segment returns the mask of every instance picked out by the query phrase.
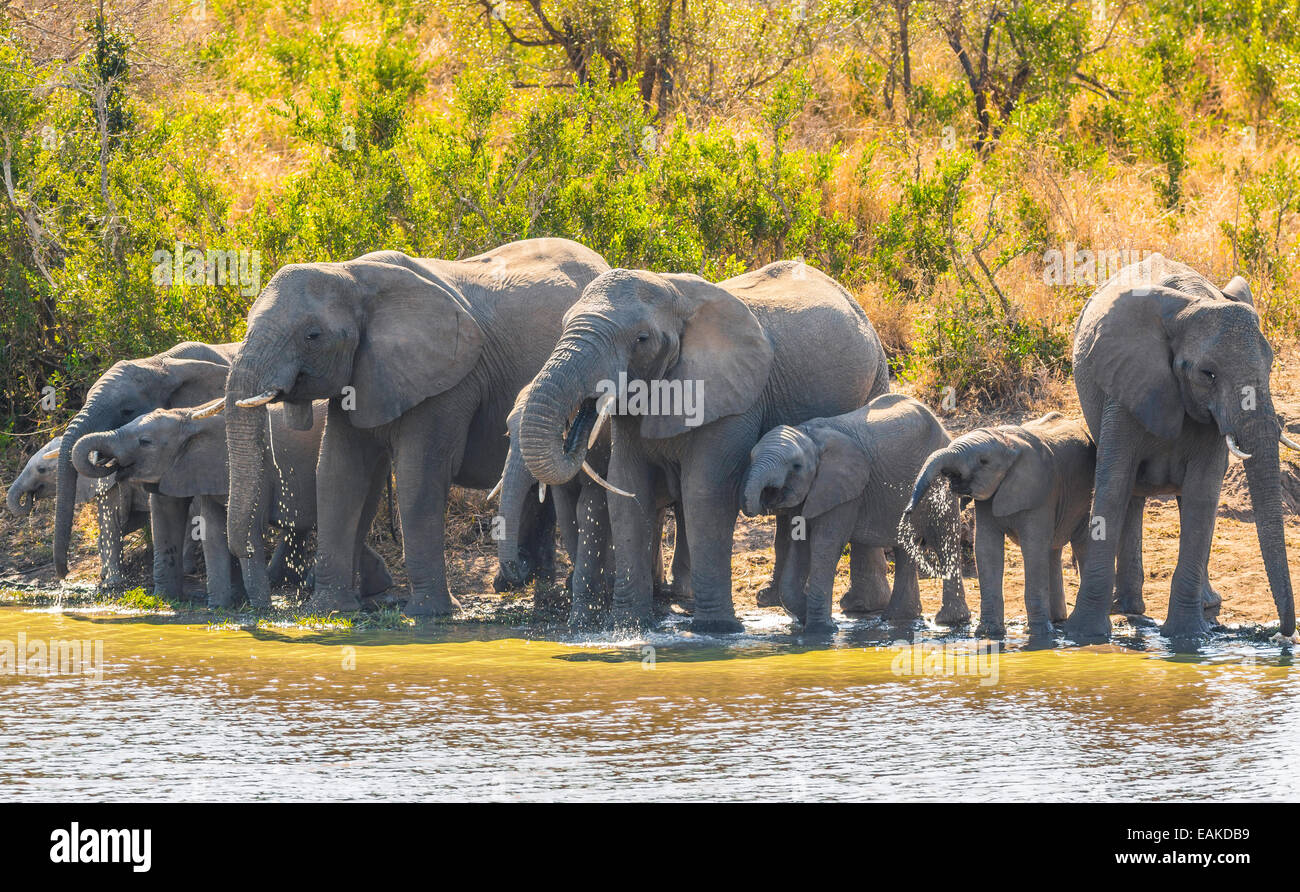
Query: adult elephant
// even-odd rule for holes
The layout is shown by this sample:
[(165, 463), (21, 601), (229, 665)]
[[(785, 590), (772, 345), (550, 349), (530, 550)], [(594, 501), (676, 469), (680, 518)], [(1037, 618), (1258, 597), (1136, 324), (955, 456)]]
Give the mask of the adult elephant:
[[(732, 540), (749, 452), (762, 435), (775, 426), (846, 413), (888, 390), (888, 368), (880, 341), (860, 307), (836, 281), (800, 263), (779, 262), (717, 284), (692, 275), (657, 275), (647, 271), (613, 270), (593, 282), (566, 316), (563, 334), (531, 390), (520, 426), (521, 444), (529, 470), (544, 484), (564, 484), (582, 468), (591, 429), (612, 413), (614, 433), (608, 480), (612, 487), (630, 495), (610, 495), (609, 508), (616, 572), (612, 620), (616, 627), (642, 627), (651, 623), (655, 472), (661, 472), (685, 516), (695, 608), (692, 629), (703, 632), (740, 632), (731, 597)], [(677, 404), (647, 409), (633, 405), (633, 389), (645, 393), (647, 387)], [(789, 548), (789, 530), (778, 527), (777, 559), (783, 561)], [(606, 398), (616, 385), (629, 397), (612, 405)]]
[[(54, 541), (55, 570), (59, 580), (67, 576), (67, 557), (76, 498), (77, 474), (72, 462), (73, 449), (83, 434), (112, 430), (154, 409), (194, 407), (222, 395), (231, 360), (240, 345), (183, 342), (162, 353), (147, 358), (115, 363), (91, 388), (82, 409), (64, 431), (58, 457)], [(174, 599), (183, 595), (184, 559), (190, 500), (152, 493), (149, 498), (151, 536), (153, 544), (153, 583), (156, 596)]]
[(318, 543), (314, 593), (307, 607), (313, 611), (354, 610), (360, 605), (353, 579), (356, 555), (375, 511), (391, 455), (411, 593), (404, 610), (411, 615), (447, 614), (459, 607), (447, 588), (443, 549), (445, 508), (450, 484), (489, 490), (501, 475), (508, 445), (506, 419), (517, 394), (539, 370), (559, 336), (563, 314), (589, 283), (609, 267), (596, 252), (562, 238), (518, 241), (462, 261), (415, 259), (394, 251), (375, 252), (347, 262), (289, 265), (276, 272), (250, 311), (246, 338), (227, 380), (229, 474), (228, 539), (234, 555), (249, 554), (266, 427), (265, 404), (282, 400), (291, 425), (302, 430), (310, 424), (313, 399), (330, 399), (317, 476)]
[(1270, 381), (1273, 353), (1262, 332), (1247, 283), (1237, 276), (1221, 290), (1191, 268), (1156, 255), (1119, 272), (1088, 300), (1077, 324), (1073, 360), (1075, 380), (1085, 418), (1098, 447), (1090, 541), (1075, 607), (1066, 624), (1067, 635), (1080, 642), (1108, 637), (1118, 549), (1126, 537), (1131, 544), (1140, 540), (1125, 523), (1140, 523), (1140, 499), (1157, 494), (1179, 495), (1180, 546), (1163, 633), (1173, 639), (1199, 639), (1210, 631), (1203, 612), (1207, 568), (1221, 486), (1230, 451), (1243, 459), (1266, 573), (1285, 637), (1295, 634), (1294, 601), (1285, 548), (1278, 446), (1282, 433), (1271, 399)]

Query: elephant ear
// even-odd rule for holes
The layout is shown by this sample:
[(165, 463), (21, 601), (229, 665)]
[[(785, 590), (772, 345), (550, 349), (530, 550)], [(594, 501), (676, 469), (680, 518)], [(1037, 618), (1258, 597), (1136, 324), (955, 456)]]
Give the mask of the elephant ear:
[(165, 364), (171, 389), (159, 408), (186, 408), (204, 403), (224, 393), (225, 385), (230, 369), (230, 365), (197, 359), (175, 359), (167, 358)]
[(820, 450), (817, 469), (801, 512), (806, 518), (814, 518), (844, 503), (859, 497), (865, 489), (870, 478), (870, 468), (869, 457), (861, 446), (848, 436), (836, 430), (830, 430), (814, 435)]
[(1252, 292), (1246, 279), (1239, 275), (1231, 280), (1221, 289), (1221, 293), (1227, 298), (1234, 301), (1254, 306)]
[(406, 267), (368, 261), (354, 261), (344, 265), (357, 283), (366, 315), (354, 359), (351, 385), (355, 388), (355, 407), (349, 413), (354, 426), (368, 428), (388, 423), (427, 398), (447, 390), (463, 379), (478, 361), (485, 335), (459, 293), (430, 274), (421, 275)]
[(1076, 368), (1086, 365), (1104, 392), (1135, 416), (1151, 434), (1169, 441), (1180, 434), (1185, 412), (1180, 386), (1173, 370), (1173, 351), (1170, 332), (1176, 329), (1178, 316), (1194, 299), (1162, 285), (1121, 291), (1094, 309), (1086, 306), (1076, 338), (1074, 355)]
[(1016, 456), (1003, 478), (992, 500), (992, 511), (995, 516), (1003, 517), (1041, 505), (1050, 492), (1053, 484), (1053, 473), (1047, 457), (1032, 445), (1017, 440), (1013, 444)]
[(157, 488), (160, 494), (177, 497), (208, 495), (225, 495), (228, 491), (229, 482), (224, 418), (220, 415), (204, 419), (186, 418), (183, 427), (184, 441), (170, 467), (160, 477)]
[(693, 387), (699, 411), (693, 413), (646, 415), (641, 422), (642, 436), (654, 439), (674, 436), (724, 417), (744, 412), (754, 403), (767, 384), (774, 355), (773, 347), (757, 318), (745, 303), (727, 291), (697, 276), (682, 274), (669, 274), (662, 277), (674, 286), (687, 310), (687, 316), (680, 343), (678, 362), (661, 376), (665, 382), (681, 381), (683, 387)]

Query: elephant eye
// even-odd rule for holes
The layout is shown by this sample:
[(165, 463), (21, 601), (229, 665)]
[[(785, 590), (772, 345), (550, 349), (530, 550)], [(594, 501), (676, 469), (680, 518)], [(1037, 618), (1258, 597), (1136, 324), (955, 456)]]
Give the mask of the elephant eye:
[(141, 446), (146, 447), (153, 445), (153, 442), (150, 438), (142, 437), (139, 442)]
[(1202, 372), (1208, 379), (1208, 380), (1212, 382), (1216, 379), (1216, 375), (1213, 371), (1206, 369), (1202, 370)]
[(648, 341), (649, 337), (649, 332), (642, 332), (638, 334), (636, 339), (638, 343), (642, 343)]
[(317, 340), (320, 336), (320, 331), (311, 331), (306, 334), (305, 337), (306, 340), (311, 341)]
[(986, 465), (990, 462), (989, 461), (987, 457), (980, 457), (979, 462), (982, 465)]
[(802, 469), (802, 467), (801, 463), (795, 463), (791, 466), (793, 470), (798, 471)]

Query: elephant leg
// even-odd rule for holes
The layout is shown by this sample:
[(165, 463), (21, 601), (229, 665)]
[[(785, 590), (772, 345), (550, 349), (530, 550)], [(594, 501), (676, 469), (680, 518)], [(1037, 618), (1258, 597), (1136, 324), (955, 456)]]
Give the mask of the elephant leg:
[(696, 607), (691, 627), (693, 631), (710, 634), (732, 634), (742, 632), (744, 628), (735, 614), (731, 588), (732, 552), (735, 525), (739, 510), (739, 488), (738, 469), (744, 467), (744, 457), (719, 455), (711, 461), (694, 461), (682, 480), (682, 494), (687, 522), (687, 537), (692, 558), (691, 577)]
[(1046, 522), (1035, 522), (1024, 526), (1019, 537), (1025, 572), (1025, 584), (1024, 595), (1028, 624), (1028, 632), (1031, 641), (1051, 640), (1055, 633), (1050, 616), (1054, 593), (1053, 559), (1059, 572), (1059, 551), (1052, 548), (1050, 539), (1052, 531), (1049, 518)]
[(822, 636), (835, 634), (837, 627), (832, 615), (833, 587), (839, 560), (847, 543), (847, 537), (829, 515), (836, 513), (835, 508), (825, 516), (817, 519), (833, 521), (825, 524), (819, 523), (816, 531), (810, 531), (806, 548), (808, 567), (804, 596), (805, 611), (803, 617), (805, 634)]
[(598, 621), (609, 593), (606, 570), (610, 556), (608, 552), (609, 525), (605, 490), (597, 486), (584, 486), (579, 494), (577, 512), (577, 539), (572, 554), (574, 567), (569, 622), (570, 627), (576, 630), (591, 627)]
[(315, 559), (313, 594), (303, 607), (304, 611), (324, 615), (337, 611), (354, 611), (360, 608), (358, 593), (353, 584), (356, 550), (365, 509), (372, 496), (375, 466), (383, 457), (386, 448), (374, 435), (354, 428), (341, 408), (332, 400), (317, 466), (317, 504), (318, 542)]
[[(958, 575), (951, 578), (941, 578), (942, 598), (942, 605), (935, 618), (937, 624), (952, 626), (964, 625), (970, 621), (971, 614), (966, 600), (963, 579)], [(895, 554), (906, 549), (899, 545), (895, 550)]]
[(546, 589), (554, 582), (557, 517), (555, 505), (555, 486), (548, 489), (549, 497), (542, 503), (532, 500), (528, 502), (526, 513), (531, 517), (521, 526), (520, 549), (530, 569), (529, 579), (542, 582), (541, 588)]
[(664, 559), (663, 539), (668, 511), (667, 507), (660, 507), (655, 511), (653, 540), (653, 552), (651, 561), (653, 597), (655, 601), (662, 604), (671, 601), (671, 593), (667, 587), (667, 580)]
[(1202, 460), (1187, 470), (1179, 503), (1180, 525), (1179, 554), (1172, 581), (1168, 615), (1160, 631), (1168, 638), (1176, 640), (1200, 639), (1209, 633), (1210, 625), (1205, 618), (1203, 596), (1223, 473), (1222, 469), (1208, 467), (1210, 460)]
[[(786, 569), (791, 557), (792, 547), (797, 547), (800, 543), (792, 541), (792, 524), (790, 514), (783, 512), (776, 515), (776, 530), (774, 538), (774, 566), (772, 579), (756, 594), (756, 604), (760, 607), (769, 607), (784, 606), (786, 598), (781, 589), (781, 581), (786, 574)], [(800, 600), (803, 594), (802, 590), (796, 594)]]
[(690, 579), (690, 552), (686, 534), (685, 516), (680, 502), (675, 502), (673, 506), (674, 522), (674, 549), (671, 567), (673, 599), (678, 604), (689, 610), (693, 609), (694, 602)]
[(1003, 587), (1005, 537), (1003, 531), (995, 524), (990, 501), (975, 502), (975, 548), (976, 566), (980, 591), (980, 620), (976, 630), (976, 637), (1005, 638), (1005, 619)]
[(1115, 594), (1112, 609), (1113, 614), (1143, 615), (1146, 609), (1142, 593), (1144, 583), (1144, 573), (1142, 547), (1144, 512), (1146, 499), (1142, 496), (1133, 496), (1129, 501), (1117, 563)]
[(286, 584), (289, 573), (288, 568), (288, 553), (290, 549), (290, 537), (289, 530), (285, 528), (282, 532), (269, 561), (267, 571), (268, 584), (273, 587), (278, 587)]
[[(1222, 603), (1222, 597), (1210, 584), (1207, 565), (1203, 579), (1202, 592), (1202, 605), (1207, 619), (1216, 618), (1220, 611)], [(1180, 494), (1177, 499), (1181, 516), (1182, 498)]]
[(550, 488), (555, 507), (556, 531), (559, 539), (571, 562), (576, 559), (578, 532), (578, 506), (582, 487), (573, 485), (572, 483)]
[(1050, 574), (1050, 601), (1048, 605), (1048, 620), (1054, 623), (1063, 622), (1067, 614), (1064, 590), (1063, 569), (1063, 548), (1056, 548), (1051, 551), (1049, 568)]
[(890, 590), (887, 575), (888, 564), (883, 548), (850, 544), (850, 588), (841, 599), (841, 610), (848, 616), (858, 616), (876, 613), (886, 608), (890, 599)]
[(777, 586), (781, 599), (780, 605), (789, 616), (801, 623), (805, 622), (807, 615), (807, 589), (810, 571), (810, 545), (807, 537), (791, 541)]
[(652, 466), (642, 457), (622, 450), (616, 436), (610, 463), (610, 484), (637, 496), (631, 498), (610, 493), (606, 498), (610, 524), (610, 546), (613, 552), (615, 572), (610, 620), (615, 630), (643, 630), (653, 623), (653, 597), (651, 567), (653, 551), (651, 539), (654, 529), (654, 475)]
[(1098, 448), (1092, 515), (1090, 522), (1090, 543), (1074, 610), (1066, 622), (1066, 634), (1077, 643), (1109, 639), (1111, 625), (1109, 616), (1114, 592), (1117, 549), (1122, 537), (1137, 470), (1136, 451), (1147, 435), (1138, 422), (1118, 403), (1109, 401), (1103, 413)]
[(155, 596), (165, 601), (184, 597), (183, 552), (188, 531), (189, 499), (166, 496), (154, 493), (150, 495), (150, 525), (154, 548), (153, 580)]
[(391, 469), (390, 462), (383, 456), (372, 465), (370, 486), (355, 530), (354, 551), (356, 558), (356, 572), (359, 578), (359, 593), (364, 598), (372, 597), (389, 590), (394, 583), (385, 561), (368, 543), (368, 538), (384, 492), (389, 480)]
[(208, 607), (229, 608), (235, 604), (231, 556), (227, 542), (225, 508), (214, 499), (202, 496), (199, 500), (199, 516), (202, 520), (201, 546), (203, 550), (207, 578), (206, 582)]
[(98, 496), (98, 550), (101, 562), (101, 585), (106, 589), (119, 589), (125, 587), (125, 577), (122, 570), (122, 557), (124, 533), (130, 505), (123, 502), (130, 500), (124, 495), (125, 486), (114, 485)]
[(884, 614), (888, 622), (908, 622), (922, 617), (919, 581), (915, 561), (904, 547), (894, 549), (895, 563), (892, 593)]

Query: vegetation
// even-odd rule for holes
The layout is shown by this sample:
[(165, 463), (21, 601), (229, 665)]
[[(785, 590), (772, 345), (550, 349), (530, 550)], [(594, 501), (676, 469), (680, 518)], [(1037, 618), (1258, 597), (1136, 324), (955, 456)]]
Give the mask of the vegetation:
[[(1300, 6), (1292, 0), (813, 0), (373, 0), (147, 0), (142, 4), (0, 0), (0, 412), (5, 432), (35, 436), (57, 427), (78, 406), (88, 384), (114, 360), (157, 352), (182, 339), (236, 340), (258, 288), (284, 262), (345, 259), (382, 247), (430, 256), (466, 256), (515, 238), (555, 234), (583, 241), (618, 265), (728, 276), (776, 258), (802, 258), (841, 279), (866, 307), (887, 342), (896, 371), (932, 397), (950, 386), (959, 399), (1005, 403), (1067, 373), (1070, 324), (1103, 273), (1074, 264), (1077, 258), (1164, 252), (1224, 281), (1240, 271), (1252, 282), (1271, 337), (1281, 341), (1297, 330), (1300, 164), (1289, 151), (1300, 120)], [(1045, 257), (1054, 250), (1071, 261), (1061, 282), (1045, 277)]]

